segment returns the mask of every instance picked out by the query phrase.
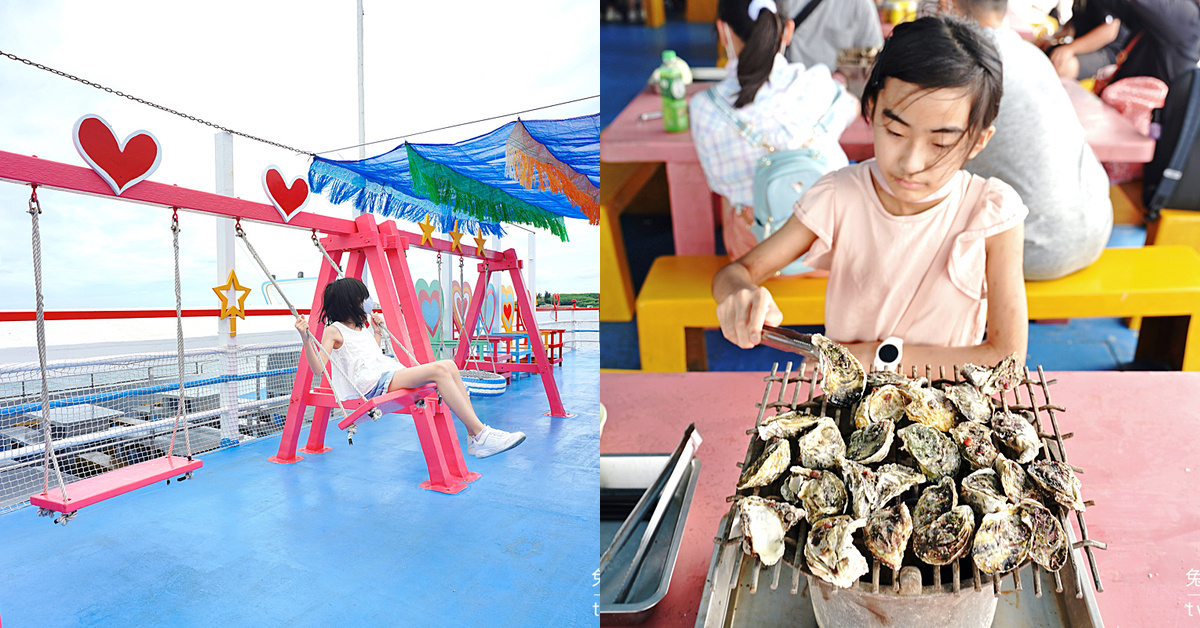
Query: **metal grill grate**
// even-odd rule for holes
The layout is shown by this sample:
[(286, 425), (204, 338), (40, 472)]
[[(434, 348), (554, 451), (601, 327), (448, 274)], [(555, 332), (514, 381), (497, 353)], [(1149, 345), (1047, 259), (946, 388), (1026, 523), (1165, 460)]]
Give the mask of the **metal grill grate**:
[[(799, 373), (792, 373), (793, 363), (788, 362), (781, 376), (778, 363), (764, 379), (765, 387), (761, 401), (756, 404), (755, 428), (761, 424), (769, 409), (779, 413), (804, 409), (819, 415), (833, 418), (844, 433), (852, 428), (857, 404), (844, 408), (832, 407), (816, 390), (821, 377), (814, 364), (811, 373), (807, 367), (813, 361), (804, 361)], [(1040, 365), (1034, 380), (1026, 367), (1024, 379), (1012, 390), (999, 396), (1002, 409), (1027, 413), (1043, 442), (1037, 459), (1052, 460), (1068, 464), (1064, 443), (1073, 433), (1061, 434), (1054, 412), (1065, 412), (1065, 408), (1051, 403), (1049, 387), (1057, 380), (1047, 381)], [(943, 567), (924, 565), (920, 568), (932, 573), (921, 593), (941, 592), (956, 593), (967, 585), (977, 592), (990, 585), (995, 596), (1000, 596), (1000, 580), (1006, 576), (1011, 577), (1015, 590), (1022, 590), (1021, 570), (1031, 562), (1028, 558), (1019, 566), (1006, 574), (990, 575), (979, 572), (969, 554)], [(785, 564), (791, 571), (791, 594), (799, 592), (801, 574), (812, 575), (802, 555), (810, 524), (803, 518), (786, 534), (784, 557), (771, 568), (770, 589), (777, 589)], [(1095, 590), (1102, 593), (1103, 587), (1092, 548), (1106, 549), (1105, 544), (1090, 539), (1083, 512), (1075, 512), (1081, 540), (1071, 542), (1069, 573), (1074, 574), (1074, 598), (1083, 599), (1085, 590), (1080, 567), (1080, 548), (1086, 554)], [(859, 583), (859, 588), (874, 593), (890, 591), (900, 594), (902, 574), (889, 568), (888, 583), (881, 584), (883, 570), (880, 561), (865, 549), (863, 554), (873, 559), (872, 567)], [(746, 559), (753, 561), (748, 593), (755, 594), (764, 565), (757, 558), (739, 551), (729, 588), (737, 588)], [(730, 538), (737, 518), (737, 505), (731, 504), (721, 536), (714, 538), (719, 555), (726, 546), (743, 542), (740, 536)], [(757, 429), (749, 429), (746, 433), (751, 436), (745, 459), (738, 466), (742, 469), (763, 452), (765, 444), (757, 435)], [(1057, 516), (1070, 542), (1075, 536), (1061, 504), (1046, 504)], [(1042, 597), (1042, 579), (1045, 569), (1033, 564), (1033, 585), (1036, 598)], [(725, 500), (731, 503), (744, 496), (762, 494), (763, 488), (742, 489)], [(1063, 593), (1064, 588), (1060, 572), (1051, 572), (1056, 593)], [(915, 498), (918, 488), (910, 488), (900, 499)], [(932, 383), (946, 380), (944, 369), (939, 371), (940, 378)], [(1043, 419), (1047, 419), (1053, 431), (1046, 432)], [(1082, 468), (1070, 465), (1075, 473), (1082, 474)], [(931, 379), (932, 369), (926, 367), (925, 376)], [(961, 381), (956, 367), (953, 382)], [(898, 447), (889, 455), (888, 460), (895, 458)], [(912, 367), (912, 377), (917, 377), (917, 368)], [(1041, 391), (1042, 401), (1037, 402), (1037, 391)], [(1089, 508), (1095, 504), (1089, 500), (1084, 502)]]

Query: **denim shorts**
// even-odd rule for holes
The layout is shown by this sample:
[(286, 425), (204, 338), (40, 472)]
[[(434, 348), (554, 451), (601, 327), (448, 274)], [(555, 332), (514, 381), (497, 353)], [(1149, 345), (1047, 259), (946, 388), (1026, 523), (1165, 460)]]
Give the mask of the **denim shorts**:
[(394, 373), (393, 371), (387, 371), (381, 375), (378, 381), (370, 390), (365, 393), (365, 397), (370, 399), (383, 394), (387, 392), (389, 384), (393, 377)]

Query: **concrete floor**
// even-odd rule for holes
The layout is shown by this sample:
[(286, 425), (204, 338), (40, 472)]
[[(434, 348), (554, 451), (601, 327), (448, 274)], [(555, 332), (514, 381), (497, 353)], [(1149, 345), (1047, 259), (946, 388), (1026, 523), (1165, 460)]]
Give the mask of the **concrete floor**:
[[(595, 625), (592, 585), (597, 556), (599, 463), (598, 353), (569, 352), (555, 376), (570, 418), (550, 418), (540, 378), (523, 377), (499, 397), (475, 400), (483, 421), (500, 429), (524, 431), (529, 438), (514, 450), (483, 460), (467, 457), (468, 469), (484, 475), (461, 493), (450, 496), (417, 488), (428, 477), (411, 419), (393, 414), (361, 427), (351, 448), (333, 421), (326, 440), (335, 450), (286, 466), (266, 461), (278, 447), (278, 436), (207, 454), (193, 481), (147, 487), (84, 509), (67, 527), (54, 525), (28, 507), (0, 516), (0, 617), (5, 626), (350, 626), (371, 625), (558, 626)], [(459, 425), (459, 435), (465, 451), (465, 430)]]

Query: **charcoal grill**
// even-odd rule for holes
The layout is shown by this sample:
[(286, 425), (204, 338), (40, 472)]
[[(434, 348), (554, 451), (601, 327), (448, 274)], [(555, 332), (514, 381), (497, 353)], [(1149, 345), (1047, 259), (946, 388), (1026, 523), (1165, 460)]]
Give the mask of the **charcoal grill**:
[[(860, 552), (872, 562), (871, 570), (850, 589), (837, 588), (812, 575), (802, 553), (810, 526), (803, 519), (786, 535), (784, 558), (770, 568), (741, 550), (742, 537), (734, 500), (747, 495), (771, 495), (769, 487), (741, 490), (726, 499), (731, 503), (729, 512), (721, 519), (696, 626), (743, 626), (776, 625), (782, 622), (798, 626), (923, 626), (1102, 626), (1094, 594), (1104, 590), (1092, 549), (1105, 549), (1105, 545), (1089, 538), (1084, 513), (1075, 512), (1078, 534), (1071, 526), (1064, 508), (1048, 505), (1057, 514), (1071, 545), (1068, 563), (1058, 572), (1048, 572), (1027, 559), (1018, 569), (995, 577), (977, 571), (969, 553), (963, 558), (943, 567), (905, 564), (899, 572), (886, 568), (857, 540)], [(765, 390), (757, 407), (756, 427), (770, 409), (779, 412), (804, 409), (835, 419), (846, 438), (853, 429), (855, 406), (837, 409), (815, 393), (821, 377), (812, 360), (806, 360), (797, 374), (789, 361), (780, 375), (778, 363), (765, 379)], [(1034, 379), (1027, 368), (1023, 380), (1012, 390), (1000, 396), (1003, 409), (1028, 413), (1044, 444), (1038, 458), (1068, 463), (1063, 442), (1074, 435), (1060, 433), (1055, 413), (1066, 409), (1051, 402), (1049, 388), (1056, 380), (1047, 381), (1040, 366)], [(752, 428), (743, 467), (760, 455), (765, 445)], [(921, 487), (911, 489), (900, 498), (914, 504)], [(1084, 583), (1084, 555), (1092, 584)], [(891, 461), (899, 454), (897, 443), (887, 460)], [(928, 366), (924, 375), (933, 380)], [(960, 381), (956, 368), (953, 381)], [(1078, 475), (1084, 470), (1072, 465)], [(1053, 592), (1045, 596), (1044, 586)]]

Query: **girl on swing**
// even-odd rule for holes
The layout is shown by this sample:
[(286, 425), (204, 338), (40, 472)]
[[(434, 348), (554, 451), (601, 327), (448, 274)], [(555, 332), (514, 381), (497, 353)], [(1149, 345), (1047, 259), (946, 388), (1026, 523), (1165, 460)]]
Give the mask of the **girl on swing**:
[[(327, 326), (321, 340), (325, 355), (329, 355), (340, 369), (333, 369), (332, 384), (334, 394), (341, 400), (357, 397), (356, 387), (369, 399), (388, 392), (434, 384), (442, 398), (468, 431), (468, 454), (483, 458), (504, 452), (522, 443), (526, 437), (522, 432), (506, 432), (483, 424), (476, 415), (456, 364), (449, 359), (407, 367), (380, 352), (382, 318), (380, 314), (372, 313), (364, 305), (371, 295), (363, 282), (355, 278), (341, 278), (330, 283), (324, 289), (321, 319)], [(308, 341), (308, 321), (301, 315), (294, 324), (302, 339), (304, 355), (314, 372), (323, 372), (327, 361)], [(375, 324), (373, 333), (366, 328), (369, 315)], [(353, 385), (342, 376), (343, 371), (353, 381)]]

